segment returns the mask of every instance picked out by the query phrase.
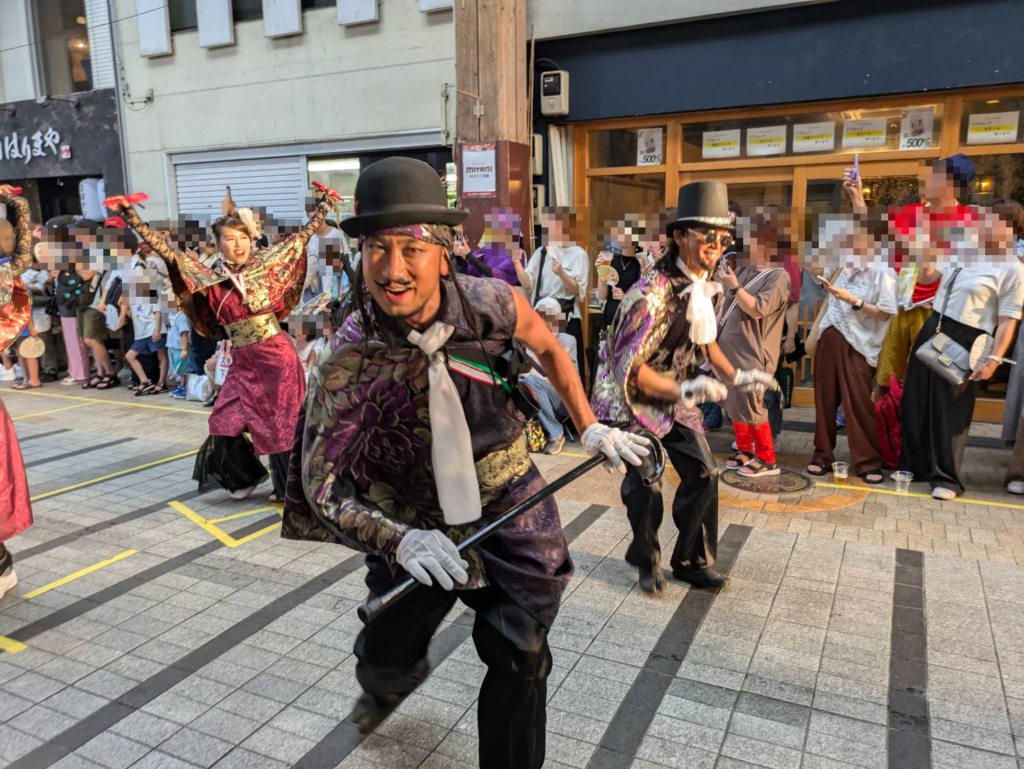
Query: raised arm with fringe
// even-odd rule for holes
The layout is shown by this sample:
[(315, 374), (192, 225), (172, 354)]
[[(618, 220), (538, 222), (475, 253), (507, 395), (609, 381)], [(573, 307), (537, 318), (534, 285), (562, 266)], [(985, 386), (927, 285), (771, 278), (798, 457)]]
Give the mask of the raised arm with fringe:
[(182, 252), (170, 247), (165, 240), (152, 231), (148, 225), (138, 215), (134, 207), (128, 205), (120, 212), (124, 219), (154, 251), (169, 263), (176, 266), (185, 288), (192, 294), (228, 279), (227, 275), (204, 266), (197, 260)]
[(15, 247), (10, 264), (12, 272), (15, 277), (19, 276), (32, 267), (32, 241), (30, 221), (31, 214), (29, 204), (24, 198), (4, 193), (0, 195), (0, 201), (14, 212), (13, 226), (15, 231)]

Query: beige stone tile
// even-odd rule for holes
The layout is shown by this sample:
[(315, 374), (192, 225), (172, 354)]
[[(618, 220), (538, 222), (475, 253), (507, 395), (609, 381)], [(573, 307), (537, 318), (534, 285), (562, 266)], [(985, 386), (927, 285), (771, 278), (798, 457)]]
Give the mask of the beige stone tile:
[(931, 523), (921, 523), (921, 535), (935, 539), (935, 538), (946, 539), (945, 528), (944, 524)]
[(884, 532), (884, 537), (883, 541), (884, 545), (899, 548), (907, 548), (908, 536), (906, 533), (896, 532)]
[(858, 540), (859, 543), (862, 543), (876, 545), (883, 545), (885, 532), (875, 529), (860, 529)]
[(942, 539), (933, 539), (932, 542), (933, 552), (943, 555), (959, 557), (960, 553), (958, 543)]
[(898, 522), (895, 518), (881, 517), (876, 517), (873, 523), (873, 529), (885, 532), (896, 532), (898, 527)]
[(907, 548), (911, 550), (925, 552), (932, 552), (933, 550), (932, 539), (925, 537), (912, 534), (907, 534)]
[(922, 527), (920, 522), (909, 520), (901, 520), (897, 522), (897, 531), (903, 533), (920, 536), (922, 533)]
[(811, 537), (832, 538), (835, 532), (835, 524), (816, 522), (812, 524), (811, 533)]
[(998, 540), (995, 532), (991, 530), (982, 528), (970, 528), (972, 542), (978, 544), (991, 545), (995, 546), (998, 545)]
[(805, 518), (794, 518), (790, 520), (788, 527), (788, 531), (792, 533), (803, 534), (810, 534), (813, 523)]
[(996, 562), (1011, 563), (1015, 562), (1013, 551), (1010, 548), (998, 546), (986, 545), (986, 551), (988, 556), (988, 560)]
[(961, 556), (965, 558), (972, 558), (980, 560), (988, 560), (988, 556), (984, 545), (962, 542), (959, 543)]
[(964, 542), (969, 543), (971, 540), (969, 527), (955, 525), (946, 525), (946, 538), (953, 541)]

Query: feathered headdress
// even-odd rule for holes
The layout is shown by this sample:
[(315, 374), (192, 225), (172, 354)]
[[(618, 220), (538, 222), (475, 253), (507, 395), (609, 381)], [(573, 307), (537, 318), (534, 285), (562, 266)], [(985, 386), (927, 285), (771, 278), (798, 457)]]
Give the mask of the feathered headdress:
[(248, 208), (237, 209), (237, 217), (242, 221), (249, 233), (253, 241), (257, 241), (262, 237), (263, 233), (262, 225), (254, 218), (252, 209)]

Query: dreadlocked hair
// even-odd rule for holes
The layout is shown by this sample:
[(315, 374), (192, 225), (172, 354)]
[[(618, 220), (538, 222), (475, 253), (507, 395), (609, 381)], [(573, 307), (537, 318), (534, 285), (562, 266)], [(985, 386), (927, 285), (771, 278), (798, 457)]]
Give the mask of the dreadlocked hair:
[[(363, 336), (363, 340), (359, 363), (356, 370), (355, 383), (359, 383), (369, 351), (369, 341), (372, 336), (383, 337), (384, 329), (376, 307), (372, 301), (367, 301), (367, 291), (363, 271), (359, 269), (352, 291), (353, 300), (352, 313), (358, 315), (358, 322)], [(449, 275), (445, 278), (452, 282), (466, 320), (486, 360), (490, 360), (490, 355), (487, 351), (478, 327), (464, 294), (450, 253), (446, 248), (444, 258), (448, 261)]]

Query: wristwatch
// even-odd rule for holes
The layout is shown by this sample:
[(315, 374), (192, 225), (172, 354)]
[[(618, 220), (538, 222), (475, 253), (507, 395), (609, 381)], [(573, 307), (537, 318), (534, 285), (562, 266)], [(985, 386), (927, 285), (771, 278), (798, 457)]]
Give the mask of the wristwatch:
[(859, 299), (850, 307), (854, 311), (860, 311), (864, 305), (864, 300)]
[(741, 287), (740, 286), (736, 286), (736, 287), (731, 288), (730, 287), (729, 292), (731, 296), (736, 296)]

